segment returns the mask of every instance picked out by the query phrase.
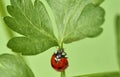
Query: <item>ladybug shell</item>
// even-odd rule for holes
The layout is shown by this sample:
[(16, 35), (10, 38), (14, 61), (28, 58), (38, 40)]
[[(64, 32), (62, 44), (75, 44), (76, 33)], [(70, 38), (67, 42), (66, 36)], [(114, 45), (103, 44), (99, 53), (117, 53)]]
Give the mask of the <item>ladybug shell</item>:
[(65, 70), (68, 66), (68, 61), (66, 57), (63, 57), (58, 60), (60, 61), (56, 61), (56, 57), (53, 53), (51, 60), (51, 66), (57, 71), (61, 72)]

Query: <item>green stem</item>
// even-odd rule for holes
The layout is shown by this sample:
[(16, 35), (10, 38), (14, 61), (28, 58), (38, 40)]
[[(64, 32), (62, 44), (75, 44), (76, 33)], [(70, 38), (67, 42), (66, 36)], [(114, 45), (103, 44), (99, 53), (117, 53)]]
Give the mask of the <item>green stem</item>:
[(6, 14), (4, 7), (4, 3), (3, 0), (0, 0), (0, 14), (1, 16), (5, 16)]
[(64, 71), (62, 72), (61, 73), (61, 77), (66, 77), (65, 71)]
[(59, 44), (59, 49), (63, 49), (63, 43), (61, 41)]
[(120, 70), (120, 15), (117, 15), (116, 18), (116, 38), (117, 42), (116, 40), (117, 46), (117, 54), (119, 67)]

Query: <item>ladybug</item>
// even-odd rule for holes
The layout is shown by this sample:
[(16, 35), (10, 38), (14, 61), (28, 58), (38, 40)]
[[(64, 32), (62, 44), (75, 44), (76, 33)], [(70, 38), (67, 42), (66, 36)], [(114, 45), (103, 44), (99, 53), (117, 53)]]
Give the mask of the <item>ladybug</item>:
[(63, 49), (59, 49), (57, 52), (52, 55), (51, 60), (51, 65), (56, 71), (61, 72), (65, 70), (68, 66), (68, 61), (66, 56), (65, 58), (66, 54)]

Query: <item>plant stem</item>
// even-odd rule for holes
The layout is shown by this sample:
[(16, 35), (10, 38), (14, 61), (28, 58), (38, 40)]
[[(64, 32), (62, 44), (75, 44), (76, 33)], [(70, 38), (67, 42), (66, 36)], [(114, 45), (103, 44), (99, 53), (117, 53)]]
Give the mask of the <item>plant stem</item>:
[(116, 36), (117, 42), (116, 40), (117, 46), (117, 54), (119, 67), (120, 70), (120, 15), (117, 15), (116, 18)]
[(64, 71), (62, 72), (61, 73), (61, 77), (66, 77), (65, 71)]
[(6, 14), (4, 7), (4, 3), (3, 0), (0, 0), (0, 12), (1, 16), (5, 16)]
[(61, 42), (59, 42), (59, 49), (63, 49), (63, 43)]

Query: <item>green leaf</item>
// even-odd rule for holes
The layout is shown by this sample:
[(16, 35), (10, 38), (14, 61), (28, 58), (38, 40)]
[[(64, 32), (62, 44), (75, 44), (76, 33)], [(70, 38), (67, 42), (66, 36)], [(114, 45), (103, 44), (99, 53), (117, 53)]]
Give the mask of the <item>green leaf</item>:
[(17, 52), (19, 52), (17, 53), (22, 52), (23, 55), (29, 55), (33, 54), (33, 55), (44, 51), (51, 47), (55, 45), (55, 43), (54, 43), (50, 40), (46, 38), (47, 39), (43, 39), (37, 40), (32, 38), (32, 39), (24, 37), (18, 37), (11, 39), (8, 44), (8, 47), (11, 48), (12, 48), (12, 50)]
[(109, 72), (107, 73), (102, 73), (90, 74), (86, 75), (74, 76), (75, 77), (120, 77), (120, 73), (118, 72)]
[(30, 68), (27, 66), (23, 59), (20, 59), (22, 58), (14, 55), (8, 54), (3, 54), (1, 55), (0, 56), (0, 77), (34, 77), (34, 75)]
[(37, 0), (35, 0), (34, 5), (32, 4), (31, 0), (11, 0), (11, 5), (7, 6), (7, 9), (8, 11), (11, 16), (10, 18), (10, 16), (6, 16), (4, 19), (5, 22), (8, 26), (9, 27), (16, 32), (21, 34), (24, 36), (20, 37), (17, 37), (13, 38), (9, 41), (7, 46), (13, 50), (15, 52), (22, 53), (24, 55), (34, 55), (42, 52), (54, 46), (57, 46), (57, 41), (55, 36), (54, 35), (52, 27), (52, 23), (51, 22), (48, 14), (44, 5), (41, 1)]
[(116, 32), (116, 39), (117, 41), (116, 40), (117, 46), (117, 53), (119, 66), (120, 69), (120, 15), (117, 15), (116, 18), (116, 24), (115, 28)]
[(47, 0), (47, 1), (51, 8), (54, 14), (54, 16), (56, 20), (56, 24), (57, 24), (60, 36), (58, 37), (61, 37), (60, 40), (65, 43), (70, 43), (74, 41), (77, 41), (84, 38), (89, 37), (93, 37), (98, 36), (102, 31), (102, 27), (101, 29), (100, 24), (101, 26), (104, 20), (104, 10), (100, 7), (99, 6), (100, 3), (104, 1), (102, 0)]
[(93, 0), (93, 3), (96, 5), (100, 5), (104, 0)]

